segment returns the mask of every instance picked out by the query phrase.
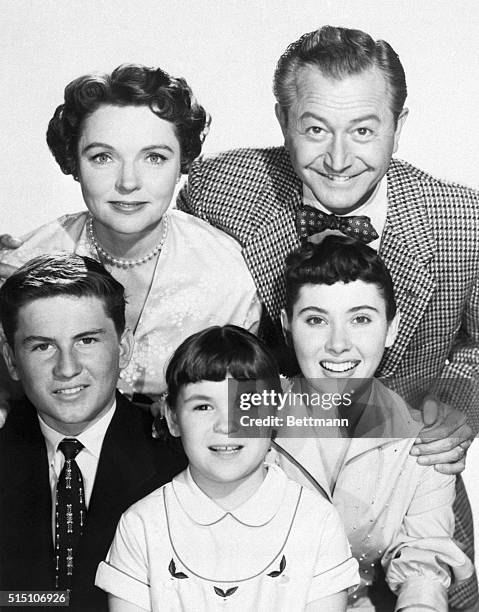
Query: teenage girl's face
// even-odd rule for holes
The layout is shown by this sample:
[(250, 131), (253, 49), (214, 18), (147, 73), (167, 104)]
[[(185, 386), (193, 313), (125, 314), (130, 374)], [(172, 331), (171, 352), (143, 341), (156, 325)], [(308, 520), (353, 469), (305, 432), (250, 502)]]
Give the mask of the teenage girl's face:
[(385, 299), (375, 284), (358, 279), (349, 283), (337, 282), (331, 285), (319, 284), (306, 284), (301, 287), (290, 320), (283, 311), (282, 317), (284, 330), (290, 332), (297, 358), (303, 375), (314, 387), (323, 379), (371, 379), (378, 367), (385, 348), (392, 345), (396, 336), (399, 319), (397, 315), (390, 323), (387, 319)]
[(264, 479), (264, 458), (270, 447), (270, 437), (247, 438), (237, 437), (240, 427), (228, 419), (228, 379), (218, 382), (205, 380), (185, 385), (181, 388), (177, 401), (176, 409), (167, 411), (168, 426), (173, 436), (181, 436), (182, 443), (189, 462), (190, 472), (197, 485), (210, 497), (221, 503), (221, 498), (232, 493), (240, 486), (245, 501), (255, 492)]

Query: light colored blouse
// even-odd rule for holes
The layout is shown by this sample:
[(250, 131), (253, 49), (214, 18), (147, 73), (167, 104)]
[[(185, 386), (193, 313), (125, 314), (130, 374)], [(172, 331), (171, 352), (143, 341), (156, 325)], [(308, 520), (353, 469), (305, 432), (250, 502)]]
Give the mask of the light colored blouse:
[[(234, 324), (252, 330), (259, 323), (261, 308), (253, 280), (242, 257), (240, 245), (231, 237), (201, 220), (172, 208), (167, 214), (168, 228), (166, 238), (158, 259), (153, 280), (134, 334), (135, 344), (131, 360), (127, 368), (121, 372), (118, 387), (125, 394), (141, 393), (156, 399), (165, 391), (164, 368), (167, 361), (182, 341), (192, 334), (212, 325)], [(0, 262), (19, 266), (36, 256), (47, 253), (73, 252), (99, 260), (95, 247), (89, 241), (86, 229), (87, 212), (66, 215), (39, 228), (23, 237), (24, 243), (18, 249), (0, 251)]]
[[(457, 580), (467, 579), (473, 572), (472, 563), (453, 541), (454, 521), (452, 506), (455, 494), (455, 477), (439, 473), (432, 467), (421, 466), (409, 452), (422, 425), (420, 418), (414, 420), (405, 402), (375, 379), (367, 407), (357, 425), (356, 432), (363, 437), (333, 439), (330, 429), (323, 438), (319, 430), (310, 433), (302, 432), (303, 438), (293, 437), (286, 427), (280, 430), (273, 449), (266, 459), (280, 465), (289, 477), (309, 487), (325, 492), (334, 504), (344, 524), (353, 555), (358, 559), (361, 582), (357, 591), (349, 596), (348, 610), (360, 611), (414, 609), (418, 606), (432, 612), (447, 612), (447, 590), (451, 581), (451, 567)], [(369, 587), (380, 578), (383, 569), (390, 589), (398, 596), (396, 607), (383, 603), (376, 609), (369, 597)], [(295, 408), (298, 416), (311, 410), (304, 406)], [(296, 383), (292, 388), (299, 391)]]
[(223, 610), (269, 612), (301, 612), (307, 603), (347, 589), (358, 583), (357, 562), (352, 558), (340, 519), (332, 504), (317, 494), (288, 479), (282, 470), (271, 465), (264, 481), (254, 495), (234, 511), (225, 511), (199, 489), (187, 470), (159, 489), (135, 504), (122, 516), (106, 561), (99, 565), (95, 584), (110, 593), (148, 610), (165, 612), (170, 611), (212, 612)]

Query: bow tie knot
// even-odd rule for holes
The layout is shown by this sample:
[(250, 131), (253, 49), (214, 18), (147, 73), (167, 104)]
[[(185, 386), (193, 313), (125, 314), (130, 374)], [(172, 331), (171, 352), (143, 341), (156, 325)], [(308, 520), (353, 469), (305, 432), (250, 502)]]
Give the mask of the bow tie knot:
[(369, 217), (365, 215), (340, 216), (333, 214), (328, 214), (307, 205), (297, 211), (296, 224), (299, 239), (303, 239), (329, 229), (334, 230), (338, 230), (344, 234), (367, 244), (379, 238), (379, 236), (372, 225)]
[(344, 225), (344, 222), (342, 223), (340, 218), (333, 214), (332, 214), (330, 215), (329, 215), (326, 221), (327, 226), (331, 229), (336, 230), (341, 230), (341, 226)]

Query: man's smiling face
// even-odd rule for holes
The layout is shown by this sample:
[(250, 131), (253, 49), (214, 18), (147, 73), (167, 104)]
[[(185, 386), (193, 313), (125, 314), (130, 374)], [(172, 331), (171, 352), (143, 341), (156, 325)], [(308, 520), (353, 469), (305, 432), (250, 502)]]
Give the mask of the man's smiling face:
[(386, 79), (378, 69), (371, 69), (339, 79), (325, 77), (318, 68), (311, 66), (299, 68), (297, 77), (295, 101), (287, 111), (277, 107), (277, 114), (285, 139), (285, 145), (290, 154), (293, 166), (304, 184), (306, 197), (316, 200), (333, 213), (342, 214), (355, 210), (367, 200), (388, 169), (392, 154), (397, 150), (401, 129), (407, 115), (407, 109), (403, 110), (396, 124), (391, 108), (391, 96)]

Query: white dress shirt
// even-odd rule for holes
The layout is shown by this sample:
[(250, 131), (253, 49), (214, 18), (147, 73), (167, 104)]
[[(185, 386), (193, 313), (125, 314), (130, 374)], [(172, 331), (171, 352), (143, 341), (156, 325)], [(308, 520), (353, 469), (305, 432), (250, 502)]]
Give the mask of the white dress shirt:
[(49, 466), (49, 477), (52, 496), (52, 525), (54, 525), (54, 519), (56, 488), (59, 477), (65, 461), (65, 456), (57, 447), (64, 438), (74, 438), (80, 441), (84, 447), (77, 456), (75, 460), (82, 474), (83, 479), (86, 508), (88, 508), (98, 466), (100, 454), (106, 432), (115, 412), (116, 406), (116, 400), (110, 409), (97, 421), (81, 433), (75, 436), (62, 434), (46, 424), (39, 414), (38, 416), (40, 428), (45, 439)]
[[(386, 221), (388, 203), (387, 196), (387, 181), (384, 176), (368, 200), (358, 208), (344, 215), (337, 215), (343, 217), (364, 215), (369, 217), (371, 222), (379, 237), (367, 245), (379, 252), (379, 248)], [(327, 214), (331, 214), (331, 210), (326, 209), (318, 200), (306, 197), (303, 185), (303, 203)]]

